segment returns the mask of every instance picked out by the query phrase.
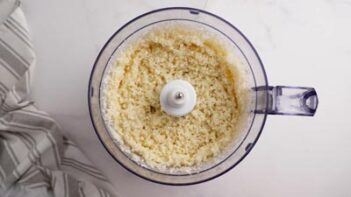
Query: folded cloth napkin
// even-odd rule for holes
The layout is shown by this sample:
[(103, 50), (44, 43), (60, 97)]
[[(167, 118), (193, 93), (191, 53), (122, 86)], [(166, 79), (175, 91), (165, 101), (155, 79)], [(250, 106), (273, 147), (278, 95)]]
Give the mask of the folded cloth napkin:
[[(0, 0), (1, 11), (0, 16), (0, 197), (13, 196), (31, 196), (39, 197), (44, 196), (67, 197), (88, 197), (96, 196), (105, 197), (112, 196), (112, 188), (104, 176), (89, 162), (76, 145), (61, 134), (58, 126), (53, 119), (44, 112), (37, 109), (34, 104), (28, 97), (31, 72), (35, 63), (35, 56), (24, 15), (16, 0)], [(14, 6), (9, 6), (12, 2)]]

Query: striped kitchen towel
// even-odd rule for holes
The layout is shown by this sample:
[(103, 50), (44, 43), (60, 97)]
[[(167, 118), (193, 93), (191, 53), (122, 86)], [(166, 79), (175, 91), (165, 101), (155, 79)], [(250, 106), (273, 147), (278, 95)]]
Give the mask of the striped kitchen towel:
[[(54, 120), (44, 112), (37, 109), (32, 101), (28, 99), (31, 73), (35, 63), (35, 56), (25, 18), (21, 9), (18, 5), (17, 0), (0, 0), (0, 114), (0, 197), (13, 196), (29, 196), (42, 197), (46, 196), (65, 197), (85, 197), (95, 196), (106, 197), (111, 196), (112, 192), (111, 187), (106, 179), (84, 156), (76, 145), (61, 134), (59, 128)], [(4, 4), (12, 3), (18, 6), (8, 7), (6, 16)]]

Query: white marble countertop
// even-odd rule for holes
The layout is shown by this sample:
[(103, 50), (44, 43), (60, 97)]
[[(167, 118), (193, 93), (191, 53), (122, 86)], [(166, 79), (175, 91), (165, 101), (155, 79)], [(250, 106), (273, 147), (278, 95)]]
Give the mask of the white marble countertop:
[[(296, 197), (294, 196), (327, 197), (333, 196), (344, 197), (351, 196), (350, 184), (351, 180), (351, 90), (351, 0), (312, 0), (308, 1), (298, 0), (294, 1), (284, 0), (244, 0), (226, 1), (222, 0), (196, 1), (173, 1), (157, 0), (153, 1), (121, 0), (72, 0), (50, 1), (31, 0), (22, 2), (30, 26), (38, 59), (33, 84), (33, 98), (40, 108), (50, 113), (60, 124), (64, 132), (73, 139), (113, 183), (120, 196), (125, 197), (147, 196), (192, 197), (218, 196), (222, 197), (237, 196), (269, 197), (273, 196)], [(95, 59), (99, 51), (110, 35), (130, 19), (147, 11), (167, 6), (187, 6), (201, 8), (221, 16), (235, 25), (250, 39), (258, 51), (264, 63), (271, 85), (314, 86), (319, 94), (320, 104), (316, 116), (312, 118), (300, 117), (270, 116), (259, 141), (245, 160), (232, 170), (217, 179), (198, 185), (177, 187), (160, 185), (146, 181), (130, 173), (116, 163), (106, 152), (96, 136), (89, 118), (87, 99), (88, 79)]]

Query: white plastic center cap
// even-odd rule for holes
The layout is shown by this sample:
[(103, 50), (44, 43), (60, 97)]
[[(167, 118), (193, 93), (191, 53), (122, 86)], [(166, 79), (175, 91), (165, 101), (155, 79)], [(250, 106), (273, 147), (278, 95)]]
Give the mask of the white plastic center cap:
[(183, 80), (174, 80), (169, 82), (165, 85), (161, 91), (160, 98), (161, 109), (171, 116), (176, 116), (178, 117), (183, 116), (187, 114), (192, 111), (195, 106), (196, 102), (196, 94), (195, 90), (192, 85), (188, 82)]

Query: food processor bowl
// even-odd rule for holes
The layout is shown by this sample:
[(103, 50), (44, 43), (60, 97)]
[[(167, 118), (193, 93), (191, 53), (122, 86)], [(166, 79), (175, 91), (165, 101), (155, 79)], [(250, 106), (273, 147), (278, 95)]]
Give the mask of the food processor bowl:
[[(265, 123), (267, 114), (284, 114), (305, 115), (313, 115), (317, 107), (318, 101), (317, 97), (313, 88), (295, 88), (279, 86), (275, 87), (268, 86), (266, 74), (261, 61), (255, 49), (249, 41), (238, 29), (228, 22), (220, 17), (208, 12), (198, 9), (182, 7), (173, 7), (151, 11), (135, 18), (123, 26), (112, 35), (100, 52), (96, 60), (91, 75), (88, 94), (90, 115), (97, 134), (105, 148), (116, 161), (128, 170), (133, 173), (148, 180), (159, 183), (173, 185), (185, 185), (203, 182), (219, 176), (233, 168), (241, 162), (252, 149), (257, 141), (261, 133)], [(244, 73), (248, 91), (250, 103), (247, 108), (247, 113), (245, 126), (241, 130), (231, 146), (229, 151), (214, 162), (199, 169), (188, 172), (182, 172), (162, 171), (150, 168), (134, 160), (121, 149), (119, 142), (114, 139), (105, 123), (102, 112), (101, 93), (102, 81), (108, 67), (114, 64), (116, 57), (125, 47), (131, 41), (136, 39), (143, 35), (151, 28), (158, 26), (165, 26), (172, 23), (177, 23), (204, 29), (218, 36), (229, 45), (231, 52), (240, 63), (238, 69)], [(278, 101), (294, 100), (293, 99), (301, 101), (292, 106), (285, 108), (281, 108), (279, 104), (286, 106), (283, 102), (276, 102)], [(298, 96), (288, 98), (278, 97), (287, 92)]]

